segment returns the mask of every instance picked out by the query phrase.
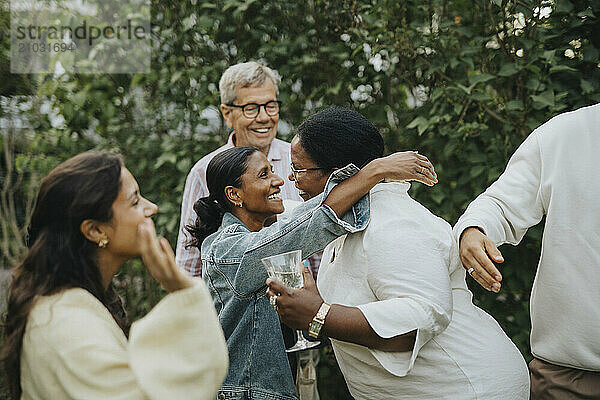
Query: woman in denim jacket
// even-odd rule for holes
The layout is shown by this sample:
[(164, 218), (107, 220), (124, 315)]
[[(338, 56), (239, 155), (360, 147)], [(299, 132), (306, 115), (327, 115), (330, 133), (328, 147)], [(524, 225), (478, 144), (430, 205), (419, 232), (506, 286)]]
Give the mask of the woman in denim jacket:
[(400, 179), (415, 179), (415, 170), (427, 169), (429, 176), (419, 174), (419, 180), (429, 184), (433, 182), (433, 166), (413, 153), (398, 153), (372, 161), (360, 171), (353, 165), (334, 171), (328, 181), (323, 194), (298, 206), (285, 218), (265, 228), (264, 221), (285, 211), (279, 193), (283, 180), (274, 173), (264, 154), (254, 147), (235, 147), (219, 154), (209, 164), (207, 170), (207, 182), (210, 195), (198, 200), (194, 206), (197, 217), (194, 226), (187, 226), (192, 236), (191, 244), (201, 248), (203, 276), (209, 287), (229, 348), (230, 366), (227, 377), (219, 393), (218, 399), (287, 400), (298, 399), (286, 355), (278, 317), (265, 294), (267, 273), (260, 259), (300, 248), (304, 258), (323, 249), (329, 242), (348, 232), (357, 232), (365, 228), (369, 219), (369, 200), (366, 194), (378, 182), (385, 178)]

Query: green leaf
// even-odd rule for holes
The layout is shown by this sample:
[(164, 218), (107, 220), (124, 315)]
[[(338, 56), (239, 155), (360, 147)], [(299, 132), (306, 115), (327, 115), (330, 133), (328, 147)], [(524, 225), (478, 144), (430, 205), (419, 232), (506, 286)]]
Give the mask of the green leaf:
[(435, 88), (432, 92), (430, 97), (430, 101), (435, 101), (443, 95), (443, 89), (439, 88)]
[(425, 118), (421, 116), (418, 116), (412, 121), (407, 125), (407, 128), (412, 129), (416, 127), (418, 130), (418, 134), (422, 136), (422, 133), (426, 131), (429, 126), (429, 121)]
[(525, 50), (529, 50), (537, 43), (534, 41), (529, 39), (523, 38), (525, 37), (520, 37), (519, 42), (521, 47), (522, 46)]
[(551, 67), (549, 71), (549, 73), (561, 72), (565, 71), (572, 72), (577, 72), (578, 70), (574, 68), (564, 65), (556, 65), (558, 66)]
[(492, 100), (492, 99), (487, 93), (481, 92), (476, 92), (468, 96), (472, 99), (476, 101), (485, 101)]
[(594, 18), (595, 16), (591, 8), (586, 8), (586, 9), (578, 13), (577, 12), (577, 16), (582, 18), (587, 17)]
[(20, 154), (19, 156), (18, 154), (15, 160), (15, 168), (17, 172), (22, 173), (27, 169), (27, 166), (29, 162), (29, 158), (24, 155)]
[(457, 149), (458, 145), (459, 144), (455, 141), (450, 141), (444, 146), (443, 153), (445, 157), (449, 157), (453, 155)]
[(580, 82), (580, 86), (582, 90), (583, 94), (588, 94), (593, 92), (594, 91), (594, 87), (592, 83), (584, 79), (581, 79)]
[(194, 15), (190, 15), (182, 20), (183, 30), (186, 31), (187, 31), (193, 28), (196, 22), (196, 16)]
[(541, 83), (539, 79), (535, 77), (530, 77), (526, 83), (526, 87), (530, 90), (536, 92), (534, 91), (543, 90), (545, 86)]
[(464, 91), (465, 93), (470, 94), (473, 86), (467, 87), (461, 84), (458, 84), (457, 82), (457, 87), (458, 87)]
[(487, 169), (486, 167), (481, 165), (478, 165), (471, 168), (470, 173), (471, 178), (474, 178), (480, 175)]
[(541, 73), (541, 68), (534, 64), (528, 64), (523, 68), (525, 69), (532, 72), (537, 75)]
[(463, 107), (463, 105), (457, 103), (453, 105), (453, 110), (455, 115), (460, 115), (462, 111)]
[(506, 77), (511, 76), (518, 72), (518, 70), (515, 64), (513, 63), (506, 63), (508, 64), (503, 64), (498, 73), (499, 77), (500, 76)]
[(485, 154), (481, 152), (479, 152), (471, 155), (470, 160), (473, 163), (483, 163), (487, 161), (487, 158)]
[(538, 95), (531, 95), (532, 100), (542, 106), (545, 106), (552, 107), (555, 105), (555, 101), (554, 94), (553, 90), (548, 90)]
[(445, 193), (439, 190), (433, 190), (430, 192), (430, 196), (433, 201), (439, 205), (440, 204), (441, 204), (446, 197)]
[(76, 93), (71, 97), (71, 101), (80, 108), (83, 107), (86, 101), (88, 95), (88, 91), (83, 90)]
[(507, 102), (505, 106), (507, 110), (511, 111), (522, 110), (524, 109), (524, 106), (522, 101), (520, 100), (512, 100), (508, 102)]
[(176, 163), (176, 155), (172, 153), (163, 153), (157, 160), (154, 166), (155, 170), (156, 169), (160, 168), (163, 164), (167, 163), (174, 164)]
[[(473, 36), (473, 34), (471, 30), (467, 27), (463, 26), (460, 26), (455, 28), (456, 31), (462, 34), (466, 37), (469, 38)], [(467, 48), (467, 50), (466, 51), (470, 53), (471, 51), (474, 52), (478, 51), (478, 48), (474, 47), (472, 48)]]
[(502, 172), (503, 171), (498, 168), (490, 168), (492, 169), (488, 169), (488, 176), (487, 178), (489, 183), (495, 181), (501, 174)]
[(573, 4), (568, 0), (556, 0), (555, 5), (555, 12), (566, 13), (570, 13), (573, 9)]
[(210, 16), (206, 15), (201, 15), (197, 22), (197, 25), (201, 27), (208, 28), (212, 27), (214, 23), (214, 21)]
[(170, 81), (172, 85), (174, 83), (176, 82), (182, 77), (183, 73), (183, 71), (179, 70), (172, 74)]
[(474, 64), (473, 59), (472, 57), (465, 57), (461, 60), (468, 65), (471, 70), (474, 70), (475, 68)]
[(424, 123), (428, 123), (427, 119), (421, 116), (418, 116), (410, 122), (407, 126), (408, 129), (412, 129)]
[(543, 59), (544, 57), (547, 61), (551, 61), (554, 57), (555, 53), (555, 50), (548, 50), (543, 52)]
[(599, 52), (596, 48), (591, 46), (586, 47), (584, 51), (584, 58), (583, 56), (584, 61), (590, 62), (594, 62), (595, 63), (599, 61)]
[(470, 80), (471, 85), (477, 85), (478, 83), (485, 82), (495, 79), (495, 76), (488, 74), (483, 73), (485, 74), (479, 74), (469, 77), (469, 82)]
[(337, 95), (340, 91), (342, 87), (342, 82), (341, 80), (337, 82), (335, 86), (327, 88), (326, 93), (331, 94)]
[(181, 159), (177, 164), (177, 168), (180, 172), (188, 174), (187, 173), (189, 172), (191, 165), (191, 163), (189, 159)]

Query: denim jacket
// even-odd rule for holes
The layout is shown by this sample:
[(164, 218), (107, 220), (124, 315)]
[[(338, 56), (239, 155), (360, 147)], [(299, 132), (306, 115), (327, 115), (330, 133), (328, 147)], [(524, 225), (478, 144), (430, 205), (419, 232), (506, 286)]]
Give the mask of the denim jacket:
[(266, 280), (268, 276), (260, 258), (300, 249), (304, 258), (323, 250), (328, 243), (344, 234), (365, 229), (369, 220), (369, 196), (364, 196), (340, 219), (323, 201), (335, 185), (356, 173), (358, 169), (351, 164), (344, 168), (333, 172), (326, 185), (324, 193), (298, 206), (290, 213), (276, 223), (257, 232), (251, 232), (240, 220), (230, 213), (226, 213), (218, 231), (206, 238), (201, 247), (203, 277), (208, 285), (227, 341), (230, 362), (228, 374), (218, 394), (217, 399), (254, 400), (298, 400), (286, 354), (278, 316), (266, 296)]

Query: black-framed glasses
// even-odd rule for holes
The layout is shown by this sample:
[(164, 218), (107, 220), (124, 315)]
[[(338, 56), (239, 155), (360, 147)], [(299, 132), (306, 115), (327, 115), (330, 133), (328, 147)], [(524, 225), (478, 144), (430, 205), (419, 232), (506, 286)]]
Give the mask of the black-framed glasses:
[(298, 169), (294, 168), (294, 167), (292, 163), (290, 163), (290, 168), (293, 174), (295, 181), (297, 178), (297, 174), (300, 173), (315, 170), (324, 170), (327, 168), (320, 168), (318, 167), (312, 168)]
[(281, 105), (281, 101), (276, 100), (272, 100), (263, 104), (253, 103), (249, 103), (242, 105), (238, 105), (231, 103), (227, 104), (227, 106), (241, 108), (242, 112), (245, 117), (250, 119), (255, 118), (259, 115), (261, 107), (264, 107), (266, 113), (270, 116), (274, 116), (278, 115)]

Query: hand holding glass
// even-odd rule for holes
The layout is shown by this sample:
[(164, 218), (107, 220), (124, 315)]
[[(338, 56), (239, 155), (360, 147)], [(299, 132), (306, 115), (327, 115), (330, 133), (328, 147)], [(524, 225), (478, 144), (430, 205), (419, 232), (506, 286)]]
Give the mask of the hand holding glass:
[[(295, 289), (303, 288), (302, 262), (301, 250), (297, 250), (264, 258), (261, 260), (266, 267), (269, 277), (281, 280), (285, 285)], [(305, 339), (300, 330), (296, 330), (297, 342), (290, 349), (286, 349), (286, 352), (300, 351), (318, 346), (321, 342), (317, 341), (309, 341)]]

